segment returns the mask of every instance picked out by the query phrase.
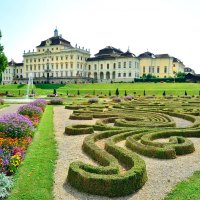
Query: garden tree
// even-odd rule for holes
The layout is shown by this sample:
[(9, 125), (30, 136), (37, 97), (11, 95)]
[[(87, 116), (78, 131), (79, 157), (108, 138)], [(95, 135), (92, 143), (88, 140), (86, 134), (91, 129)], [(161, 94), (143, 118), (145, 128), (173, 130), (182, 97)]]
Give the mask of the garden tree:
[(144, 89), (144, 93), (143, 93), (145, 97), (146, 93)]
[(163, 95), (164, 96), (166, 96), (166, 92), (164, 90)]
[[(8, 65), (7, 57), (5, 56), (4, 51), (3, 53), (4, 48), (1, 44), (0, 42), (0, 82), (1, 80), (2, 74)], [(0, 30), (0, 40), (2, 36), (1, 31)]]
[(127, 93), (125, 89), (125, 93), (124, 96), (127, 96)]
[(111, 91), (109, 89), (109, 96), (111, 96)]
[(116, 91), (115, 95), (116, 94), (117, 97), (119, 95), (119, 91), (117, 87)]
[(183, 72), (178, 72), (177, 74), (176, 72), (176, 77), (179, 78), (185, 78), (185, 73)]
[(57, 94), (56, 89), (53, 90), (53, 91), (54, 96), (55, 95)]
[(67, 91), (67, 96), (68, 94), (68, 89)]
[(95, 90), (93, 90), (93, 95), (95, 95)]
[(80, 95), (80, 91), (78, 89), (77, 95)]
[(187, 92), (185, 90), (185, 96), (187, 96)]

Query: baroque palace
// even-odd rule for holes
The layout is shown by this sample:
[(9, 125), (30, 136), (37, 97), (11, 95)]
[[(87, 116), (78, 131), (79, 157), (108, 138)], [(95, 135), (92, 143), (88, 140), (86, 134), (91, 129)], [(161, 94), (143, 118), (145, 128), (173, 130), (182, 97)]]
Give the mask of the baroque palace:
[(36, 51), (30, 52), (24, 52), (23, 57), (23, 63), (17, 63), (12, 60), (2, 75), (2, 83), (4, 84), (19, 83), (17, 84), (28, 83), (29, 77), (33, 78), (34, 83), (59, 83), (64, 84), (68, 83), (107, 82), (132, 82), (136, 79), (148, 74), (161, 78), (174, 77), (177, 72), (184, 72), (185, 65), (178, 59), (167, 54), (160, 54), (156, 55), (148, 51), (137, 56), (130, 52), (131, 51), (124, 52), (119, 49), (109, 46), (102, 49), (93, 57), (90, 57), (90, 49), (79, 48), (76, 44), (74, 48), (70, 42), (66, 40), (60, 35), (58, 35), (58, 30), (55, 29), (53, 37), (43, 41), (36, 47)]

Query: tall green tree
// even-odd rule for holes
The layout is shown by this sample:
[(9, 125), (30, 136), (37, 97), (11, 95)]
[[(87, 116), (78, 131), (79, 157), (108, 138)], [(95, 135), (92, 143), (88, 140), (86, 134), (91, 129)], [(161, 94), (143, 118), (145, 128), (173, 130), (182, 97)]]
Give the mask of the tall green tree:
[[(4, 48), (1, 44), (0, 42), (0, 80), (1, 82), (1, 78), (2, 74), (8, 65), (8, 61), (6, 55), (5, 57), (4, 51), (3, 53)], [(0, 30), (0, 41), (2, 36), (2, 35)]]

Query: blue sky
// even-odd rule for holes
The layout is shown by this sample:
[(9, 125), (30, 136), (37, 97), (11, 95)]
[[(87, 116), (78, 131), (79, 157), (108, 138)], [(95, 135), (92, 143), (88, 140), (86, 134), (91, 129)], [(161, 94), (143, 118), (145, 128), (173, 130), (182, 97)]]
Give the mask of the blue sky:
[(0, 25), (3, 36), (1, 42), (4, 46), (5, 52), (9, 60), (12, 58), (17, 62), (23, 61), (23, 51), (33, 50), (41, 41), (53, 36), (53, 31), (57, 25), (60, 34), (73, 45), (77, 44), (82, 47), (89, 48), (92, 55), (98, 52), (102, 48), (109, 45), (125, 51), (130, 47), (131, 52), (137, 55), (148, 50), (156, 54), (167, 53), (178, 58), (183, 61), (185, 65), (194, 69), (196, 73), (200, 73), (199, 49), (200, 45), (200, 0), (104, 0), (13, 0), (1, 0)]

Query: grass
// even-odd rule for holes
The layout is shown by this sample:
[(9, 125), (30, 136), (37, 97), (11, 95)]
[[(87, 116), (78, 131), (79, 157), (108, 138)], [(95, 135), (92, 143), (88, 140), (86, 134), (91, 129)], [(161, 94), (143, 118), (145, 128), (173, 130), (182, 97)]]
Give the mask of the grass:
[(184, 199), (199, 200), (200, 198), (200, 189), (199, 191), (200, 185), (200, 171), (196, 171), (191, 177), (184, 181), (177, 184), (175, 188), (165, 199), (166, 200), (186, 200)]
[(54, 138), (53, 125), (53, 106), (47, 106), (40, 123), (37, 131), (31, 144), (28, 149), (25, 160), (21, 166), (18, 170), (14, 178), (14, 185), (10, 195), (9, 194), (8, 200), (14, 200), (18, 199), (23, 200), (53, 200), (53, 183), (54, 177), (53, 177), (55, 161), (57, 157), (56, 147), (56, 143)]
[(3, 104), (5, 105), (0, 105), (0, 109), (10, 106), (8, 105)]
[[(84, 94), (93, 94), (94, 89), (95, 90), (95, 94), (100, 94), (100, 93), (108, 95), (109, 91), (111, 91), (111, 94), (114, 95), (117, 88), (119, 89), (120, 95), (124, 95), (125, 89), (127, 92), (127, 94), (132, 94), (135, 92), (139, 95), (143, 95), (144, 90), (146, 91), (146, 95), (155, 95), (162, 96), (162, 95), (165, 90), (167, 96), (168, 95), (184, 95), (184, 94), (186, 90), (188, 95), (199, 95), (200, 85), (199, 83), (120, 83), (106, 84), (97, 83), (93, 84), (68, 84), (64, 85), (58, 84), (44, 84), (34, 85), (34, 90), (37, 94), (42, 95), (52, 94), (53, 93), (53, 89), (56, 89), (58, 94), (64, 94), (68, 93), (77, 94), (78, 89), (79, 90), (81, 95)], [(0, 88), (0, 93), (6, 92), (7, 91), (16, 95), (17, 96), (26, 94), (26, 91), (27, 85), (20, 85), (15, 84), (11, 85), (1, 85)]]

